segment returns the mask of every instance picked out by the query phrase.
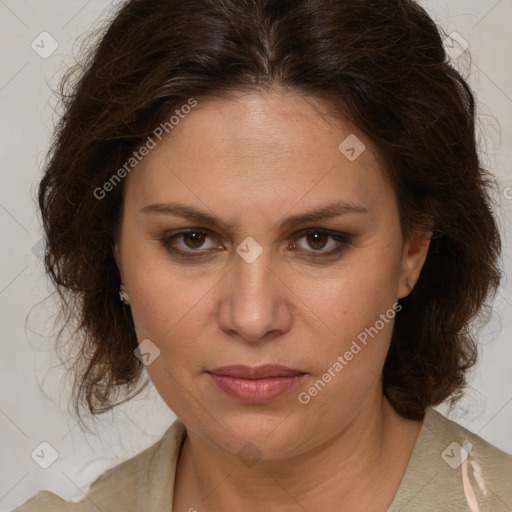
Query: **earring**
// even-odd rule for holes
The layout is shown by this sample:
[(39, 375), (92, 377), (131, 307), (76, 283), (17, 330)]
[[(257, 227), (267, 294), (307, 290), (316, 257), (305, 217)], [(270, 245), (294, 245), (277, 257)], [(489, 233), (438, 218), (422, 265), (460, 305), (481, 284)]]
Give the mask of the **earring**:
[(124, 285), (121, 285), (120, 288), (119, 293), (119, 297), (122, 303), (123, 302), (125, 304), (129, 304), (129, 296)]

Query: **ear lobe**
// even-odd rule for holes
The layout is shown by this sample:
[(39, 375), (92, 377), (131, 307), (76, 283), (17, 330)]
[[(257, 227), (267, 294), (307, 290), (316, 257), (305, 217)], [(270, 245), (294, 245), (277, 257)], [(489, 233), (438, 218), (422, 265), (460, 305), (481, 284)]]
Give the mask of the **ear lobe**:
[(432, 231), (427, 232), (423, 231), (416, 231), (410, 235), (409, 240), (405, 243), (399, 281), (398, 294), (398, 298), (402, 298), (407, 296), (411, 293), (419, 278), (422, 269), (427, 257), (431, 239), (433, 234)]

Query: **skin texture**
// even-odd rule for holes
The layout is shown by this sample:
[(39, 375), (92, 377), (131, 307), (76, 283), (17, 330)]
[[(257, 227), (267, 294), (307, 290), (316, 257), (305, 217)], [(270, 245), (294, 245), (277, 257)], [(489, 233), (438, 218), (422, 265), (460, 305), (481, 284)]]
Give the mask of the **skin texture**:
[[(387, 322), (359, 353), (306, 405), (299, 403), (297, 394), (310, 388), (350, 347), (353, 340), (413, 289), (427, 255), (430, 237), (417, 233), (403, 245), (395, 193), (384, 181), (378, 154), (369, 140), (339, 119), (329, 115), (329, 105), (322, 100), (276, 91), (203, 99), (126, 179), (120, 238), (115, 248), (116, 260), (128, 294), (139, 342), (149, 338), (161, 352), (146, 370), (164, 401), (186, 425), (188, 434), (178, 464), (173, 511), (263, 510), (386, 510), (398, 488), (422, 423), (401, 418), (383, 396), (381, 376), (394, 321)], [(274, 362), (308, 373), (299, 388), (266, 404), (244, 404), (226, 395), (213, 384), (207, 370), (230, 364), (257, 365)], [(147, 204), (172, 202), (186, 204), (218, 216), (231, 227), (218, 228), (164, 213), (142, 213)], [(352, 213), (280, 229), (282, 219), (336, 202), (341, 201), (366, 208), (368, 213)], [(160, 241), (169, 232), (188, 228), (211, 230), (204, 239), (177, 238), (172, 245), (186, 251), (207, 251), (210, 257), (174, 257)], [(326, 252), (338, 245), (334, 239), (319, 234), (317, 239), (299, 233), (306, 228), (328, 229), (351, 235), (351, 240), (336, 256), (308, 257), (311, 253)], [(337, 147), (351, 134), (357, 135), (367, 148), (354, 162), (346, 158)], [(264, 251), (250, 264), (237, 254), (236, 248), (250, 235)], [(261, 460), (248, 468), (236, 454), (248, 443)]]

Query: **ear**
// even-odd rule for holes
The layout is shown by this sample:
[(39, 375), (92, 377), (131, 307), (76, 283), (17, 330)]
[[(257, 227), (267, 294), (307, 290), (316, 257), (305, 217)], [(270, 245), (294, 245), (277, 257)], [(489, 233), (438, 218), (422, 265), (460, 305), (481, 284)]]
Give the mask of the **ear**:
[(115, 261), (119, 271), (121, 283), (124, 282), (122, 266), (120, 251), (120, 245), (118, 241), (117, 241), (113, 244), (112, 249)]
[(399, 281), (398, 292), (398, 298), (402, 298), (408, 296), (412, 291), (418, 280), (425, 261), (427, 257), (432, 235), (432, 231), (427, 232), (423, 231), (412, 231), (404, 245)]

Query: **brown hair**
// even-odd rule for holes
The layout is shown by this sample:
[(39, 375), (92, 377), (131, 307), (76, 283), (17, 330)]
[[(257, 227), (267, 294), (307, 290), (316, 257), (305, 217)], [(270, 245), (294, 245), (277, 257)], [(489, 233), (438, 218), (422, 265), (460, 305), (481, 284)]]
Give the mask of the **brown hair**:
[(396, 191), (404, 240), (413, 229), (427, 230), (431, 220), (435, 231), (424, 268), (412, 293), (402, 302), (403, 309), (397, 316), (383, 375), (383, 391), (398, 413), (409, 418), (422, 418), (426, 406), (461, 397), (467, 371), (476, 361), (476, 342), (468, 326), (499, 285), (501, 241), (489, 194), (493, 178), (480, 164), (475, 141), (474, 98), (463, 77), (449, 64), (439, 29), (422, 8), (409, 0), (134, 0), (121, 7), (97, 44), (93, 46), (77, 80), (72, 81), (73, 69), (63, 78), (64, 112), (54, 137), (39, 190), (39, 202), (46, 238), (45, 266), (60, 295), (67, 325), (76, 322), (73, 401), (78, 416), (83, 405), (96, 415), (137, 395), (143, 364), (134, 356), (137, 340), (129, 308), (122, 307), (118, 295), (120, 279), (112, 250), (119, 224), (124, 183), (111, 187), (106, 198), (98, 198), (97, 192), (172, 113), (193, 98), (281, 87), (290, 92), (327, 99), (336, 113), (355, 126), (376, 145), (385, 164), (385, 175)]

